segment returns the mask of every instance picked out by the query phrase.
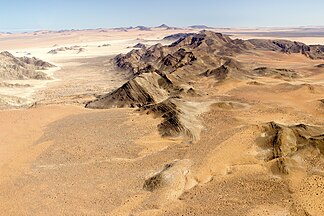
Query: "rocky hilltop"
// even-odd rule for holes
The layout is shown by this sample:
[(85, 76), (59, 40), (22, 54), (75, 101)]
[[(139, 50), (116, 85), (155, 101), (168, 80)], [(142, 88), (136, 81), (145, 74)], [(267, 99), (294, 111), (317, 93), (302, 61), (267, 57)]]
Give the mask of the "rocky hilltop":
[(17, 79), (15, 80), (30, 79), (50, 79), (46, 74), (38, 70), (44, 70), (54, 66), (54, 65), (36, 58), (35, 57), (31, 58), (27, 57), (16, 57), (14, 56), (10, 53), (5, 51), (0, 53), (0, 79), (7, 80), (12, 80)]

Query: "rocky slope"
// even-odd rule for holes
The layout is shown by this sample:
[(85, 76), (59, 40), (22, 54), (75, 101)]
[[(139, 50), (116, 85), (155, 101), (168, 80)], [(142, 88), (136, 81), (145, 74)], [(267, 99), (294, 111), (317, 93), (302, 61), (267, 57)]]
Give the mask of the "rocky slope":
[(50, 79), (46, 74), (37, 70), (42, 70), (47, 69), (54, 66), (54, 65), (36, 58), (23, 57), (19, 58), (14, 56), (8, 52), (5, 51), (0, 53), (0, 79), (7, 80), (12, 80), (17, 79), (15, 80), (32, 79)]
[(172, 88), (172, 83), (165, 75), (164, 77), (154, 72), (150, 73), (144, 73), (138, 76), (126, 83), (122, 86), (114, 91), (106, 95), (101, 96), (97, 100), (87, 103), (86, 106), (88, 108), (108, 108), (119, 107), (117, 108), (126, 107), (141, 107), (146, 105), (155, 104), (165, 100), (170, 96), (170, 91)]
[[(320, 127), (312, 126), (303, 124), (293, 125), (284, 125), (273, 122), (271, 122), (264, 125), (263, 127), (266, 134), (265, 138), (267, 141), (265, 142), (263, 147), (270, 149), (269, 154), (265, 158), (265, 160), (274, 160), (277, 164), (279, 171), (284, 174), (289, 174), (293, 169), (298, 170), (302, 165), (306, 170), (307, 172), (311, 172), (315, 167), (311, 164), (315, 162), (319, 168), (324, 168), (324, 161), (320, 159), (324, 154), (324, 129)], [(311, 158), (305, 154), (307, 152), (312, 152)], [(304, 164), (300, 164), (302, 160)], [(317, 160), (316, 162), (313, 160)]]

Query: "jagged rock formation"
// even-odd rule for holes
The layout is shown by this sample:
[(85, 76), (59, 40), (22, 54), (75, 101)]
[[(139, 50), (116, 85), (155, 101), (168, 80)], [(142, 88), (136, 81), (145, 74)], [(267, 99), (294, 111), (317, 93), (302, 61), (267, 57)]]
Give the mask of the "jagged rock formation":
[(141, 43), (138, 43), (132, 47), (135, 48), (140, 48), (141, 50), (141, 48), (145, 49), (146, 47), (146, 45)]
[[(297, 156), (301, 157), (306, 163), (306, 169), (311, 167), (314, 168), (310, 163), (310, 158), (306, 158), (304, 152), (308, 151), (308, 150), (312, 152), (312, 159), (316, 159), (316, 154), (319, 156), (324, 154), (324, 130), (323, 128), (301, 124), (289, 126), (284, 125), (273, 122), (270, 122), (264, 126), (268, 138), (268, 142), (267, 146), (271, 149), (271, 155), (268, 156), (268, 160), (275, 160), (277, 165), (280, 172), (285, 174), (289, 174), (290, 170), (298, 167), (299, 163), (300, 162), (293, 159)], [(324, 161), (321, 161), (319, 157), (317, 164), (320, 164), (324, 165)]]
[(170, 73), (174, 71), (178, 68), (188, 65), (192, 64), (193, 62), (197, 60), (197, 59), (193, 53), (191, 52), (187, 52), (185, 49), (181, 48), (180, 49), (176, 51), (173, 55), (169, 54), (163, 58), (162, 59), (160, 63), (160, 67), (159, 67), (158, 71), (162, 71), (165, 73)]
[(219, 81), (224, 80), (229, 77), (236, 78), (234, 79), (241, 78), (245, 75), (246, 72), (242, 69), (242, 65), (238, 62), (235, 60), (230, 58), (226, 60), (225, 63), (220, 66), (220, 67), (212, 69), (208, 69), (208, 70), (201, 74), (201, 76), (212, 77), (213, 77)]
[[(134, 50), (126, 54), (121, 54), (115, 57), (116, 66), (122, 69), (131, 71), (135, 74), (147, 72), (167, 73), (171, 73), (180, 68), (195, 63), (199, 67), (208, 69), (211, 66), (215, 66), (215, 62), (219, 62), (220, 57), (217, 54), (224, 56), (230, 56), (235, 49), (233, 49), (234, 43), (229, 37), (221, 34), (208, 31), (203, 31), (198, 34), (189, 34), (186, 36), (181, 38), (175, 42), (168, 46), (163, 46), (159, 44), (154, 45), (146, 49)], [(205, 61), (207, 54), (209, 56), (210, 62)], [(238, 45), (236, 50), (242, 50)]]
[(167, 73), (173, 72), (177, 68), (182, 67), (191, 63), (197, 59), (192, 52), (188, 52), (184, 49), (180, 49), (171, 54), (167, 48), (163, 48), (161, 44), (158, 44), (153, 46), (146, 50), (144, 49), (134, 50), (129, 53), (125, 55), (119, 55), (115, 57), (115, 61), (117, 66), (121, 68), (127, 70), (131, 70), (135, 74), (147, 72), (154, 72), (161, 73), (163, 70), (163, 74), (166, 70)]
[(31, 58), (27, 57), (24, 56), (24, 57), (19, 58), (24, 62), (29, 65), (33, 65), (37, 67), (37, 69), (41, 70), (45, 70), (46, 69), (55, 66), (51, 64), (42, 60), (38, 59), (34, 57)]
[(14, 56), (8, 52), (5, 51), (0, 53), (0, 78), (3, 79), (9, 79), (7, 80), (14, 79), (51, 79), (44, 73), (37, 70), (43, 70), (54, 66), (54, 65), (36, 58), (23, 57), (19, 58)]

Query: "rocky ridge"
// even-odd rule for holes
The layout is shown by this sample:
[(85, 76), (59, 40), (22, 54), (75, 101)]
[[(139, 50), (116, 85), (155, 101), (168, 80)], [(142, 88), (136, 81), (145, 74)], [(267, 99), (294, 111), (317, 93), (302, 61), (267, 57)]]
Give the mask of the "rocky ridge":
[[(245, 80), (260, 76), (273, 76), (284, 79), (288, 78), (292, 79), (298, 77), (298, 73), (292, 70), (283, 68), (275, 69), (264, 67), (250, 69), (233, 58), (240, 53), (247, 53), (256, 50), (263, 50), (287, 53), (299, 53), (313, 59), (320, 59), (324, 58), (323, 46), (316, 45), (309, 46), (299, 42), (294, 42), (282, 40), (240, 40), (238, 39), (232, 40), (229, 36), (209, 31), (204, 30), (196, 34), (182, 34), (172, 35), (165, 38), (177, 38), (179, 39), (166, 47), (161, 44), (157, 44), (147, 48), (135, 49), (126, 54), (117, 55), (114, 60), (117, 67), (123, 70), (127, 70), (131, 72), (133, 78), (122, 86), (109, 94), (101, 96), (97, 100), (88, 102), (85, 107), (92, 108), (133, 107), (141, 108), (164, 118), (164, 122), (159, 125), (159, 130), (161, 135), (175, 136), (180, 135), (194, 140), (196, 136), (192, 129), (191, 130), (181, 114), (186, 112), (186, 106), (182, 106), (183, 101), (190, 101), (195, 99), (187, 95), (185, 89), (190, 89), (195, 93), (195, 88), (193, 84), (203, 77), (211, 77), (217, 82), (223, 81), (227, 79)], [(185, 97), (187, 100), (180, 100)], [(179, 101), (174, 103), (175, 99)]]
[(31, 79), (51, 79), (44, 72), (38, 71), (40, 70), (44, 70), (54, 66), (54, 65), (36, 58), (34, 57), (31, 58), (27, 57), (16, 57), (14, 56), (10, 53), (6, 51), (0, 53), (0, 79), (7, 80), (11, 80), (18, 79), (16, 80)]

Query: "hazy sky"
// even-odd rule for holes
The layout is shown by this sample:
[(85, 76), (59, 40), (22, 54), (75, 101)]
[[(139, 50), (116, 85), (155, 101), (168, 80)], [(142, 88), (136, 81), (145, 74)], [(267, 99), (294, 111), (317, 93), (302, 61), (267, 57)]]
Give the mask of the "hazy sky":
[(73, 29), (108, 27), (135, 26), (139, 25), (154, 26), (164, 23), (171, 26), (185, 26), (199, 24), (203, 24), (216, 27), (251, 27), (280, 26), (310, 26), (308, 25), (324, 26), (324, 0), (212, 0), (0, 0), (0, 30), (17, 29)]

